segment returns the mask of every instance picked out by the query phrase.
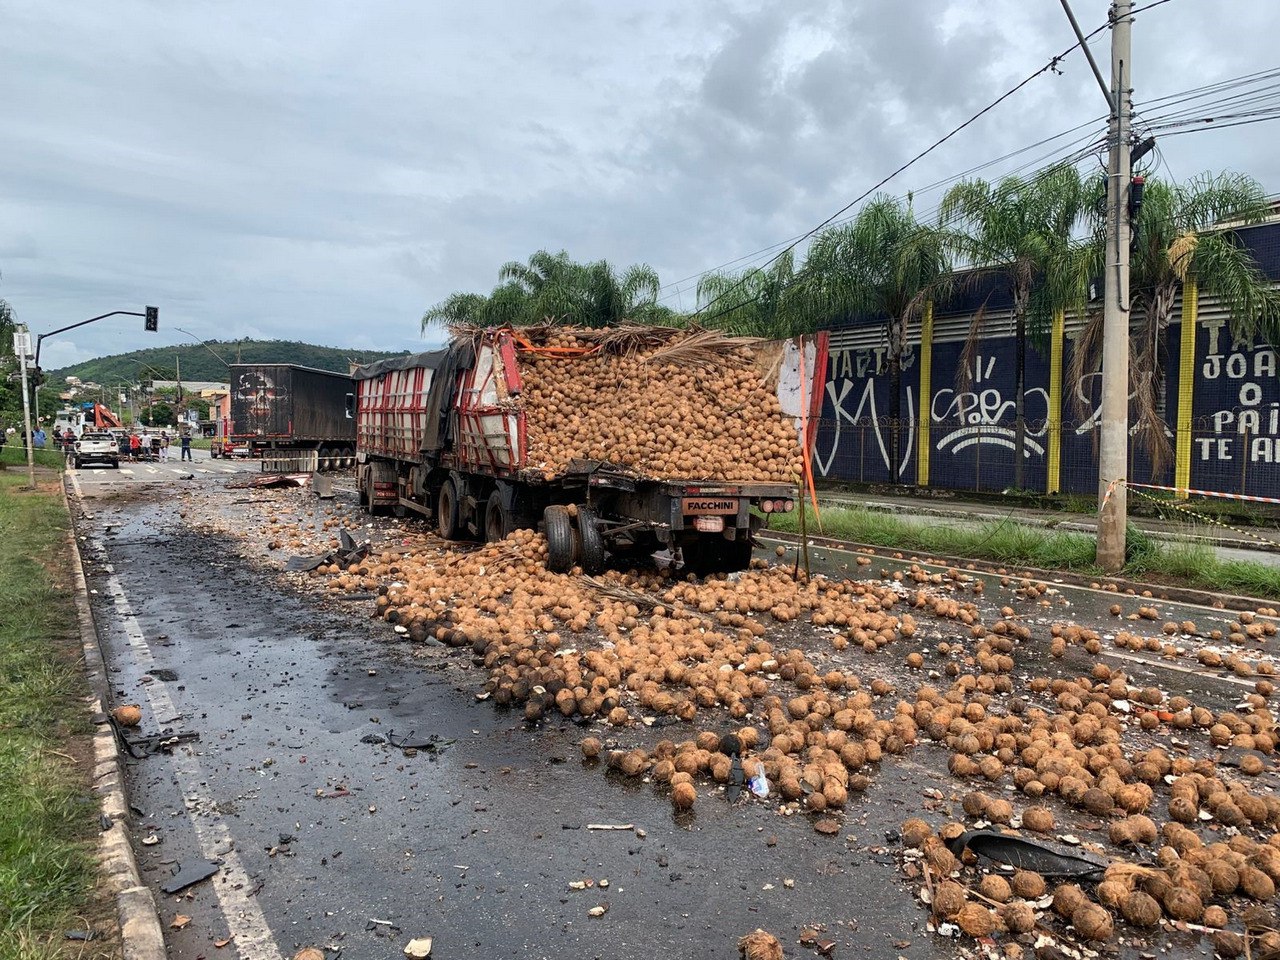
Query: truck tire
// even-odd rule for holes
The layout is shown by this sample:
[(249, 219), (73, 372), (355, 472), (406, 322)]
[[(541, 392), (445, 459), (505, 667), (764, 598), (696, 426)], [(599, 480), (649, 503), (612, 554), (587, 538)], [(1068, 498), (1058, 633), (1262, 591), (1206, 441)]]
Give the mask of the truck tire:
[(461, 520), (459, 499), (456, 485), (451, 479), (447, 479), (440, 489), (437, 498), (437, 509), (436, 513), (437, 531), (442, 538), (448, 540), (461, 540), (464, 532)]
[(501, 492), (495, 490), (489, 496), (485, 510), (484, 527), (484, 536), (485, 542), (491, 543), (503, 540), (514, 528), (510, 514), (502, 502)]
[(543, 523), (548, 546), (547, 563), (548, 569), (561, 573), (568, 572), (573, 566), (575, 559), (577, 540), (571, 519), (566, 508), (560, 505), (550, 505), (544, 510)]
[(606, 546), (598, 524), (595, 512), (588, 506), (579, 506), (577, 513), (577, 544), (579, 561), (585, 573), (594, 575), (603, 571), (606, 566)]
[(370, 507), (370, 493), (367, 485), (370, 479), (371, 471), (365, 469), (358, 471), (357, 479), (357, 493), (359, 505), (368, 508), (368, 512), (372, 514), (372, 510)]

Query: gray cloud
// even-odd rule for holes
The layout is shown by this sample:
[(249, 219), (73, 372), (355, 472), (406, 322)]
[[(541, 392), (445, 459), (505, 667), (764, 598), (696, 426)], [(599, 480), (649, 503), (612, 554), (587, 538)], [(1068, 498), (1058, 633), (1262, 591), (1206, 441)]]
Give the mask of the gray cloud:
[[(784, 6), (759, 0), (499, 3), (432, 5), (398, 2), (175, 5), (141, 0), (104, 5), (0, 0), (0, 130), (0, 293), (37, 332), (113, 309), (160, 305), (163, 333), (147, 336), (132, 321), (87, 328), (48, 350), (58, 362), (185, 339), (174, 325), (208, 337), (271, 336), (354, 346), (415, 347), (421, 310), (456, 289), (489, 289), (500, 264), (546, 246), (583, 258), (651, 262), (669, 283), (804, 232), (1073, 41), (1058, 6), (1006, 0), (799, 0)], [(1134, 39), (1138, 100), (1268, 67), (1280, 9), (1266, 0), (1239, 0), (1227, 18), (1207, 4), (1176, 0), (1139, 17)], [(896, 193), (916, 189), (1102, 113), (1102, 100), (1078, 53), (887, 187)], [(1163, 141), (1164, 163), (1178, 176), (1225, 167), (1246, 170), (1274, 189), (1280, 180), (1269, 127), (1256, 126)], [(1106, 0), (1075, 0), (1086, 30), (1106, 20)], [(667, 291), (676, 305), (692, 306), (691, 286)], [(918, 194), (920, 210), (938, 202), (935, 190)]]

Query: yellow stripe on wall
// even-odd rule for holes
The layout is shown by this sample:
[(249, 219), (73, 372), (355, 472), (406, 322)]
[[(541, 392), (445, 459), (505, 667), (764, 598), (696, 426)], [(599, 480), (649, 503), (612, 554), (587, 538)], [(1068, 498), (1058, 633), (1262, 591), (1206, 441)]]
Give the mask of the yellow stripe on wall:
[(1065, 319), (1063, 311), (1059, 310), (1054, 313), (1052, 321), (1049, 382), (1046, 493), (1053, 494), (1060, 492), (1062, 376)]
[(931, 422), (930, 413), (932, 401), (931, 378), (933, 326), (933, 302), (925, 302), (922, 318), (920, 371), (919, 380), (917, 440), (917, 485), (927, 486), (929, 482), (929, 475), (931, 443), (930, 430)]
[(1183, 285), (1182, 298), (1181, 333), (1176, 431), (1175, 472), (1174, 485), (1179, 491), (1186, 491), (1190, 486), (1192, 435), (1192, 412), (1198, 308), (1198, 288), (1194, 280), (1189, 280)]

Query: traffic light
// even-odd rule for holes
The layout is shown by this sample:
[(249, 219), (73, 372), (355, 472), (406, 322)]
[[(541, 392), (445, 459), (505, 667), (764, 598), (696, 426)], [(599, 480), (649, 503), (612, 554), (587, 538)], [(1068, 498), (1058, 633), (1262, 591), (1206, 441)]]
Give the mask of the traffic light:
[(145, 306), (145, 330), (148, 332), (158, 332), (158, 308), (153, 306)]

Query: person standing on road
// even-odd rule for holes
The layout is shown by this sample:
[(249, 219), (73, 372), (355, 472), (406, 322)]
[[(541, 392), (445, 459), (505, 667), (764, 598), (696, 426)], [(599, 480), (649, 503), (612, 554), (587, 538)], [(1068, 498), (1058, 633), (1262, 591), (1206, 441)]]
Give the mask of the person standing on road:
[(130, 433), (129, 440), (130, 461), (138, 462), (141, 450), (141, 439), (135, 431)]
[(42, 427), (37, 427), (33, 435), (34, 447), (37, 449), (44, 449), (47, 437)]
[(191, 436), (189, 431), (184, 430), (181, 437), (181, 452), (180, 461), (193, 461), (191, 445)]
[(162, 431), (160, 438), (159, 458), (161, 462), (168, 462), (169, 458), (169, 453), (170, 439), (167, 431)]

